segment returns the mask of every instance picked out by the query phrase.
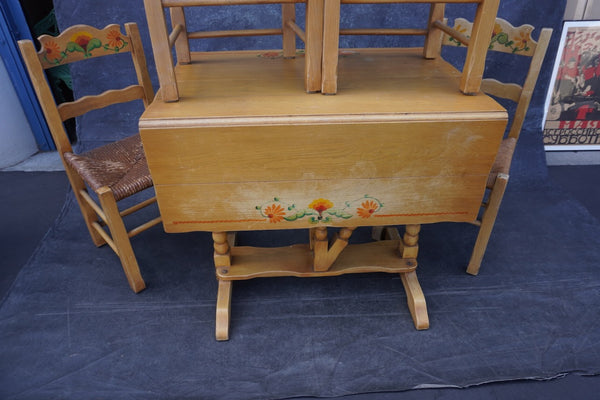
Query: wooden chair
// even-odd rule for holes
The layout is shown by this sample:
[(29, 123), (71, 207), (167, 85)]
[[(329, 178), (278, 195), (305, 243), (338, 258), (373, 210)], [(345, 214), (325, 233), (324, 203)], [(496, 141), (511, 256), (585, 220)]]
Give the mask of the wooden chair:
[[(19, 41), (19, 46), (32, 82), (76, 198), (93, 241), (97, 247), (107, 243), (119, 257), (130, 287), (137, 293), (145, 287), (129, 238), (161, 222), (160, 216), (127, 232), (122, 218), (155, 202), (153, 197), (123, 211), (119, 211), (117, 202), (153, 186), (139, 134), (78, 154), (74, 153), (63, 124), (67, 120), (110, 105), (141, 99), (146, 106), (152, 102), (154, 95), (139, 34), (137, 24), (130, 23), (125, 25), (126, 35), (121, 33), (119, 25), (110, 25), (101, 30), (85, 25), (76, 25), (65, 30), (57, 37), (42, 35), (38, 39), (42, 47), (38, 53), (33, 43), (27, 40)], [(119, 53), (130, 53), (138, 79), (137, 83), (122, 89), (109, 90), (97, 95), (84, 96), (72, 102), (56, 104), (44, 74), (44, 70), (60, 65)], [(88, 187), (97, 195), (97, 202), (88, 191)]]
[[(467, 268), (468, 273), (477, 275), (489, 240), (508, 181), (510, 167), (514, 152), (547, 49), (552, 33), (552, 29), (543, 28), (537, 42), (531, 38), (531, 34), (534, 29), (532, 25), (523, 25), (519, 27), (514, 27), (506, 21), (497, 17), (490, 46), (489, 51), (497, 51), (531, 58), (529, 69), (523, 84), (511, 83), (503, 83), (495, 79), (482, 79), (481, 91), (495, 97), (511, 100), (517, 104), (508, 133), (502, 143), (488, 178), (486, 192), (480, 217), (472, 223), (480, 227), (473, 252)], [(452, 46), (464, 46), (468, 44), (472, 25), (468, 20), (457, 18), (452, 32), (457, 32), (461, 34), (452, 36), (444, 35), (441, 45)]]
[[(296, 55), (296, 37), (300, 38), (305, 44), (305, 88), (307, 92), (316, 92), (320, 90), (321, 82), (321, 69), (323, 22), (323, 0), (144, 0), (145, 9), (151, 38), (160, 86), (160, 100), (167, 102), (179, 101), (179, 95), (171, 49), (175, 49), (176, 59), (179, 64), (187, 64), (191, 62), (191, 57), (189, 41), (193, 39), (201, 39), (223, 37), (281, 35), (283, 56), (290, 59)], [(268, 29), (225, 30), (215, 31), (188, 31), (185, 15), (184, 8), (196, 6), (221, 6), (242, 5), (247, 4), (282, 4), (282, 15), (280, 27)], [(306, 3), (306, 26), (305, 31), (295, 23), (295, 3)], [(169, 10), (171, 22), (171, 27), (166, 26), (165, 9)]]
[[(440, 57), (440, 42), (444, 31), (452, 34), (452, 29), (443, 24), (446, 3), (472, 3), (476, 6), (476, 10), (472, 32), (459, 86), (460, 91), (466, 94), (473, 94), (478, 92), (480, 88), (488, 42), (499, 5), (499, 0), (455, 0), (451, 1), (437, 0), (324, 0), (324, 17), (325, 21), (323, 39), (322, 83), (321, 92), (325, 94), (337, 94), (337, 76), (339, 35), (392, 35), (425, 36), (425, 44), (423, 50), (423, 57), (429, 59)], [(430, 3), (429, 16), (422, 29), (408, 29), (404, 28), (394, 29), (371, 28), (361, 29), (345, 29), (340, 27), (340, 4), (376, 4), (379, 3)]]

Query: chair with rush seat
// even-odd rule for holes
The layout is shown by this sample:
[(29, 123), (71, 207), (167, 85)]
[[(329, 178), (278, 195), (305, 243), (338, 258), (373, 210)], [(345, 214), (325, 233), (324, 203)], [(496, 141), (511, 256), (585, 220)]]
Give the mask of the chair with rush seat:
[[(534, 27), (530, 25), (523, 25), (519, 27), (514, 27), (506, 21), (497, 17), (488, 51), (498, 51), (531, 58), (528, 71), (523, 85), (515, 83), (504, 83), (494, 79), (486, 78), (481, 81), (481, 91), (493, 97), (505, 99), (515, 102), (516, 106), (510, 127), (500, 146), (486, 184), (486, 189), (480, 213), (477, 219), (473, 224), (479, 227), (478, 235), (474, 247), (467, 269), (468, 274), (477, 275), (480, 268), (509, 178), (509, 172), (514, 152), (540, 70), (552, 33), (552, 29), (543, 28), (537, 42), (530, 37)], [(441, 45), (459, 47), (468, 45), (473, 24), (465, 19), (457, 18), (453, 29), (442, 25), (437, 26), (445, 32), (441, 41)], [(391, 239), (396, 239), (400, 236), (395, 228), (374, 227), (372, 234), (374, 239), (386, 238)]]
[[(139, 134), (78, 154), (74, 153), (63, 124), (67, 120), (107, 106), (141, 99), (146, 106), (152, 102), (154, 95), (139, 34), (137, 24), (125, 24), (126, 35), (121, 33), (119, 25), (110, 25), (101, 30), (85, 25), (75, 25), (65, 30), (57, 37), (43, 35), (38, 38), (42, 48), (38, 52), (30, 40), (19, 40), (19, 46), (34, 88), (90, 234), (96, 247), (107, 243), (119, 257), (130, 287), (137, 293), (146, 287), (130, 242), (131, 237), (161, 222), (160, 216), (128, 231), (125, 226), (122, 218), (155, 202), (154, 196), (120, 212), (116, 203), (153, 186)], [(108, 90), (100, 94), (85, 96), (71, 102), (56, 104), (45, 76), (44, 70), (60, 65), (120, 53), (130, 53), (138, 80), (135, 84), (121, 89)], [(88, 188), (96, 194), (98, 201), (94, 200)]]
[[(477, 275), (489, 240), (508, 181), (510, 167), (514, 152), (523, 124), (552, 33), (552, 29), (546, 28), (542, 29), (537, 42), (531, 38), (531, 34), (534, 29), (532, 25), (523, 25), (519, 27), (514, 27), (506, 21), (497, 17), (490, 45), (489, 51), (498, 51), (531, 58), (529, 69), (523, 84), (511, 83), (504, 83), (494, 79), (482, 79), (481, 90), (485, 93), (494, 97), (510, 100), (516, 103), (516, 107), (508, 133), (502, 142), (489, 176), (486, 187), (486, 195), (482, 204), (482, 211), (479, 218), (472, 223), (479, 227), (479, 231), (471, 258), (467, 268), (468, 273)], [(454, 37), (445, 34), (441, 45), (454, 46), (463, 46), (468, 44), (472, 23), (459, 17), (454, 24), (454, 31), (462, 34)]]

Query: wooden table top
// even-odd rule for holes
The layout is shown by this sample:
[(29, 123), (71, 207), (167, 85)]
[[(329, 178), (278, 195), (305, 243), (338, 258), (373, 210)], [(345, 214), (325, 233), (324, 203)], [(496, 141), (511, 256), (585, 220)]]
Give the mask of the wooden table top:
[(504, 109), (492, 99), (482, 94), (471, 96), (464, 95), (457, 89), (461, 74), (453, 67), (442, 59), (427, 60), (422, 57), (422, 50), (417, 48), (402, 49), (359, 49), (342, 51), (339, 63), (339, 91), (337, 95), (308, 94), (304, 92), (303, 84), (304, 62), (301, 54), (294, 59), (283, 59), (278, 51), (252, 51), (193, 53), (192, 64), (177, 66), (176, 71), (180, 89), (180, 101), (171, 103), (160, 102), (160, 91), (157, 99), (143, 114), (140, 121), (140, 129), (175, 127), (255, 125), (317, 123), (361, 122), (456, 120), (507, 120), (507, 115)]
[[(340, 59), (340, 92), (336, 95), (306, 94), (303, 89), (303, 58), (283, 59), (275, 52), (251, 52), (195, 54), (193, 64), (177, 66), (181, 98), (178, 102), (166, 103), (157, 98), (140, 119), (140, 132), (156, 191), (165, 230), (175, 232), (199, 230), (226, 231), (305, 228), (320, 224), (331, 226), (362, 226), (416, 224), (445, 221), (465, 222), (474, 220), (479, 209), (487, 177), (501, 141), (507, 118), (506, 110), (486, 95), (466, 96), (458, 90), (459, 72), (442, 60), (425, 60), (420, 49), (345, 51)], [(326, 200), (329, 214), (317, 220), (313, 210), (319, 200)], [(372, 204), (377, 210), (371, 217), (360, 213), (362, 204)], [(271, 218), (268, 209), (280, 208), (288, 219)]]

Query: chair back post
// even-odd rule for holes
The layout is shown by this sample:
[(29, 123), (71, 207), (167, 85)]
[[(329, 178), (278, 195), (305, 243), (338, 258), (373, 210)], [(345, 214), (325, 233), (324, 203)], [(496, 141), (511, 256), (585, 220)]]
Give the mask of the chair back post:
[(187, 26), (185, 15), (183, 7), (171, 7), (169, 10), (171, 21), (171, 25), (175, 33), (176, 37), (174, 44), (177, 62), (183, 64), (187, 64), (191, 63), (191, 58)]
[[(474, 94), (480, 91), (480, 81), (483, 75), (485, 64), (485, 57), (488, 47), (493, 25), (496, 18), (500, 0), (489, 0), (479, 3), (475, 14), (471, 39), (467, 50), (466, 59), (462, 72), (460, 84), (460, 91), (466, 94)], [(478, 53), (481, 57), (475, 57)]]
[(72, 152), (72, 147), (64, 127), (62, 119), (58, 110), (52, 93), (50, 87), (47, 82), (43, 67), (38, 54), (32, 41), (28, 40), (20, 40), (18, 43), (23, 59), (27, 69), (42, 110), (49, 128), (51, 134), (59, 154), (62, 159), (64, 152)]
[(133, 23), (126, 23), (125, 26), (126, 32), (131, 41), (131, 46), (130, 50), (138, 81), (144, 92), (144, 99), (143, 97), (144, 106), (146, 107), (154, 100), (154, 91), (151, 79), (148, 71), (146, 58), (137, 24)]
[[(330, 94), (338, 92), (337, 91), (338, 48), (339, 48), (340, 12), (341, 7), (340, 0), (324, 0), (323, 5), (323, 29), (321, 79), (321, 87), (318, 89), (325, 94)], [(316, 17), (316, 12), (313, 17)]]
[(430, 9), (427, 33), (424, 46), (423, 53), (424, 58), (431, 59), (438, 58), (441, 53), (442, 38), (444, 33), (435, 23), (437, 21), (444, 21), (445, 9), (445, 3), (431, 3)]
[[(160, 98), (165, 102), (173, 102), (179, 100), (179, 95), (174, 68), (174, 63), (171, 54), (171, 47), (169, 41), (169, 35), (164, 15), (162, 0), (144, 0), (144, 5), (149, 29), (160, 88)], [(160, 56), (164, 54), (170, 55), (168, 57)]]
[(541, 32), (530, 65), (517, 106), (511, 127), (507, 136), (518, 139), (533, 93), (545, 57), (552, 33), (552, 29), (548, 28), (544, 28)]
[(284, 58), (291, 58), (295, 57), (296, 53), (296, 34), (294, 30), (295, 20), (296, 15), (295, 8), (295, 3), (281, 3), (282, 11), (282, 40), (283, 54)]

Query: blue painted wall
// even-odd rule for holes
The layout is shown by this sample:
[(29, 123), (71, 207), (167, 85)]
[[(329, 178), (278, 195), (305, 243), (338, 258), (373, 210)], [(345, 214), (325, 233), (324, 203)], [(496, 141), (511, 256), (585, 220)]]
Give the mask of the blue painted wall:
[(51, 150), (56, 148), (50, 135), (38, 102), (22, 62), (16, 41), (22, 39), (31, 39), (31, 35), (23, 14), (18, 0), (3, 0), (0, 4), (0, 52), (6, 68), (30, 125), (40, 150)]

